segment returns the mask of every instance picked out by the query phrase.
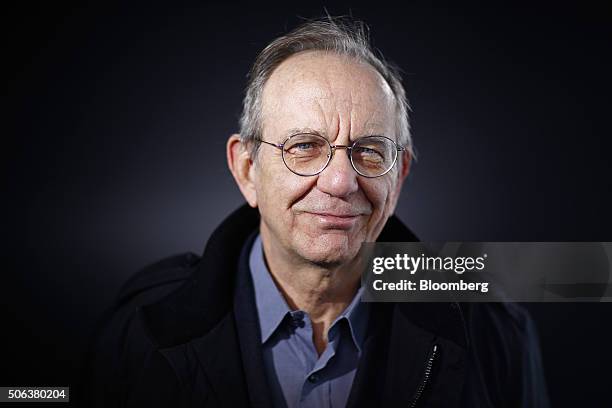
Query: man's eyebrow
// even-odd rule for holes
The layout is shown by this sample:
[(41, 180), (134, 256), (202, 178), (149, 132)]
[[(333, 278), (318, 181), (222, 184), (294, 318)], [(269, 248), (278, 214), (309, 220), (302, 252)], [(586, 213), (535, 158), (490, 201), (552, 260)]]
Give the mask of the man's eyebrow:
[[(294, 128), (290, 129), (283, 133), (283, 137), (286, 138), (299, 134), (304, 134), (304, 133), (317, 135), (327, 139), (326, 132), (322, 130), (319, 130), (307, 127), (302, 128)], [(379, 132), (375, 130), (380, 129), (382, 126), (376, 123), (373, 123), (366, 128), (366, 130), (355, 137), (350, 139), (355, 140), (363, 137), (372, 136), (383, 136), (391, 138), (392, 135), (388, 135), (383, 132)]]
[(311, 129), (313, 128), (304, 127), (306, 128), (293, 128), (285, 132), (285, 137), (289, 137), (298, 134), (306, 133), (310, 134), (314, 134), (323, 137), (325, 137), (325, 132), (321, 130)]

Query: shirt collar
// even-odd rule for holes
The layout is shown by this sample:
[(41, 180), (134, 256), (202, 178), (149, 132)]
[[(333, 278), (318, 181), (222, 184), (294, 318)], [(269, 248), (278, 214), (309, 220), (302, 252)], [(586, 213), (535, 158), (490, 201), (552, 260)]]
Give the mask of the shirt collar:
[(258, 235), (251, 250), (249, 260), (249, 265), (251, 272), (255, 294), (255, 300), (261, 332), (261, 340), (264, 344), (281, 323), (286, 314), (290, 312), (290, 309), (282, 295), (276, 286), (269, 272), (264, 259), (263, 248), (260, 235)]
[[(286, 316), (291, 310), (274, 282), (265, 262), (261, 238), (259, 234), (254, 242), (250, 252), (249, 262), (255, 294), (255, 300), (261, 333), (261, 340), (264, 344), (273, 334)], [(364, 287), (360, 287), (350, 304), (335, 320), (330, 327), (330, 330), (340, 330), (337, 323), (343, 320), (347, 321), (352, 340), (360, 352), (366, 330), (368, 313), (367, 304), (360, 301)]]
[(349, 330), (354, 344), (360, 353), (365, 335), (368, 316), (368, 311), (367, 304), (362, 302), (361, 301), (363, 290), (363, 286), (358, 289), (358, 290), (351, 302), (343, 312), (339, 315), (331, 326), (333, 328), (338, 321), (347, 320)]

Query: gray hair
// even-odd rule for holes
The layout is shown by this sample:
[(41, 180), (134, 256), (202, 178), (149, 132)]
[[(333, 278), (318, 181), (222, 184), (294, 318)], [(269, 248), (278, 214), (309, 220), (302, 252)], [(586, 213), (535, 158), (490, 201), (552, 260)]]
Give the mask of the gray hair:
[(367, 27), (365, 23), (344, 17), (328, 17), (322, 19), (308, 21), (287, 34), (276, 39), (264, 48), (257, 57), (248, 75), (248, 80), (240, 122), (241, 141), (251, 148), (251, 155), (255, 156), (259, 147), (263, 126), (261, 114), (263, 88), (273, 71), (284, 61), (295, 54), (306, 51), (323, 51), (353, 57), (372, 66), (388, 84), (395, 98), (398, 122), (397, 127), (398, 131), (397, 140), (403, 146), (414, 156), (408, 113), (410, 109), (399, 71), (395, 66), (385, 60), (383, 56), (371, 47)]

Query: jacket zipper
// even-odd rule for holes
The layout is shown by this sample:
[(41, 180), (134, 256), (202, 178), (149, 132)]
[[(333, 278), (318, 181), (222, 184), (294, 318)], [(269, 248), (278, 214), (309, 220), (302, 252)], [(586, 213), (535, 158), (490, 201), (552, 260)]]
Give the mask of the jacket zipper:
[(431, 376), (434, 362), (437, 356), (438, 345), (434, 344), (426, 363), (423, 377), (417, 388), (417, 390), (410, 406), (411, 408), (415, 408), (426, 387), (427, 386)]

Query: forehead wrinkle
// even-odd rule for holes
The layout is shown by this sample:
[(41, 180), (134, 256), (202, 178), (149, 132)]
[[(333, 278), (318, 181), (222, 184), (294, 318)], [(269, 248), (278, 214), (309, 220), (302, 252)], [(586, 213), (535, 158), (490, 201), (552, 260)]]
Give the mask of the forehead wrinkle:
[[(328, 119), (327, 111), (322, 104), (327, 103), (334, 104), (334, 97), (319, 98), (313, 97), (314, 107), (317, 112), (317, 116), (322, 120), (321, 126), (326, 130), (324, 134), (327, 139), (331, 140), (331, 135), (330, 133), (333, 122), (333, 116)], [(332, 112), (335, 110), (335, 106), (328, 111)]]
[[(380, 122), (377, 115), (380, 111), (380, 109), (364, 111), (367, 113), (357, 113), (355, 109), (351, 109), (349, 113), (349, 122), (348, 124), (350, 140), (355, 140), (364, 136), (379, 135), (387, 135), (387, 126)], [(357, 116), (363, 119), (359, 122), (355, 122), (358, 121)], [(362, 105), (359, 104), (354, 104), (353, 107)]]
[[(352, 87), (349, 92), (350, 102), (350, 122), (349, 127), (350, 131), (349, 135), (352, 140), (373, 134), (379, 135), (388, 133), (386, 128), (389, 126), (379, 121), (379, 116), (385, 117), (385, 109), (382, 107), (390, 107), (390, 102), (394, 102), (392, 97), (390, 98), (380, 82), (381, 78), (377, 78), (377, 86), (373, 89), (362, 82), (357, 82), (356, 86)], [(355, 116), (362, 119), (360, 123), (355, 123)], [(370, 104), (374, 108), (367, 109)], [(360, 95), (354, 98), (354, 94)], [(373, 73), (378, 77), (378, 73)]]
[(372, 133), (380, 134), (381, 133), (387, 133), (386, 126), (378, 121), (377, 114), (380, 110), (379, 109), (370, 111), (368, 114), (367, 120), (365, 121), (362, 132), (364, 135), (369, 135)]
[[(328, 139), (333, 140), (342, 135), (348, 134), (350, 140), (352, 141), (365, 136), (378, 135), (386, 136), (393, 139), (394, 133), (389, 133), (388, 125), (382, 124), (377, 116), (381, 109), (379, 108), (372, 110), (361, 110), (366, 113), (357, 112), (363, 104), (353, 103), (340, 104), (344, 108), (337, 109), (337, 103), (334, 103), (335, 108), (329, 110), (329, 113), (318, 100), (316, 106), (320, 115), (324, 120), (324, 128), (330, 130), (325, 132)], [(343, 128), (347, 128), (345, 133)]]

